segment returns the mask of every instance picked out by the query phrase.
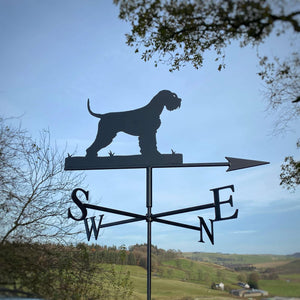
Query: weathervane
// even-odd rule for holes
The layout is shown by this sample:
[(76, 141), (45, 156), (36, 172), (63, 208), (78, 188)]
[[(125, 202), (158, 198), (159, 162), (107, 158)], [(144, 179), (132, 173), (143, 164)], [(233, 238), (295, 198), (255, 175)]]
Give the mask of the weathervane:
[[(172, 154), (162, 154), (157, 150), (156, 133), (161, 124), (160, 115), (165, 107), (169, 112), (181, 107), (181, 99), (174, 93), (167, 90), (162, 90), (145, 106), (135, 110), (102, 114), (93, 112), (90, 107), (89, 99), (87, 105), (88, 110), (91, 115), (100, 119), (95, 140), (86, 151), (86, 156), (82, 157), (76, 157), (68, 156), (65, 160), (65, 170), (87, 170), (120, 169), (146, 168), (146, 202), (147, 214), (143, 215), (121, 210), (84, 203), (78, 197), (78, 193), (83, 193), (88, 202), (89, 192), (79, 188), (73, 190), (71, 197), (74, 202), (81, 211), (81, 217), (74, 217), (69, 207), (68, 212), (68, 217), (76, 221), (84, 221), (88, 242), (93, 232), (96, 241), (101, 228), (115, 226), (134, 222), (143, 221), (147, 221), (147, 299), (151, 300), (151, 226), (152, 222), (156, 222), (179, 227), (195, 230), (200, 232), (200, 242), (204, 243), (203, 234), (203, 228), (206, 233), (211, 243), (214, 244), (214, 222), (238, 218), (238, 208), (231, 216), (223, 216), (221, 213), (221, 205), (228, 204), (233, 208), (233, 202), (232, 195), (226, 200), (221, 201), (219, 192), (224, 189), (228, 189), (234, 192), (234, 185), (229, 185), (211, 189), (213, 193), (213, 201), (207, 204), (158, 213), (152, 215), (152, 168), (204, 167), (217, 167), (228, 166), (227, 172), (245, 168), (268, 164), (268, 162), (242, 159), (238, 158), (226, 157), (227, 162), (191, 163), (183, 163), (183, 156), (172, 151)], [(104, 157), (97, 156), (98, 152), (110, 144), (119, 131), (138, 137), (141, 155), (137, 155), (117, 156), (112, 153), (108, 156)], [(205, 210), (203, 209), (214, 209), (215, 213), (215, 219), (210, 220), (210, 228), (202, 217), (198, 215), (199, 221), (199, 227), (172, 221), (165, 219), (164, 217), (195, 211)], [(87, 219), (87, 210), (90, 209), (130, 217), (120, 221), (102, 224), (103, 214), (99, 216), (101, 217), (96, 225), (95, 216)], [(90, 225), (88, 219), (90, 219)]]

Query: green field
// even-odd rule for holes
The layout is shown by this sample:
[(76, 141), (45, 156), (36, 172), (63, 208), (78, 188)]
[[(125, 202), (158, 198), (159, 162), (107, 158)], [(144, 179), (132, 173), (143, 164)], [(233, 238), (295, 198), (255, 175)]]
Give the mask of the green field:
[(205, 283), (211, 285), (212, 282), (218, 282), (225, 281), (229, 283), (235, 283), (237, 280), (237, 273), (229, 269), (219, 265), (209, 263), (193, 261), (188, 259), (175, 259), (163, 263), (159, 270), (164, 278), (183, 280), (193, 282), (201, 283)]
[[(196, 261), (184, 258), (170, 260), (162, 263), (152, 274), (152, 299), (161, 300), (171, 299), (176, 300), (213, 299), (237, 299), (228, 293), (232, 289), (239, 289), (240, 287), (236, 285), (238, 281), (238, 276), (240, 273), (217, 264)], [(259, 280), (259, 288), (268, 291), (270, 296), (295, 297), (300, 297), (300, 271), (298, 267), (300, 263), (299, 259), (293, 261), (284, 257), (283, 261), (275, 260), (277, 262), (283, 262), (278, 264), (274, 263), (274, 270), (279, 272), (279, 279), (275, 280)], [(134, 289), (134, 293), (132, 299), (146, 299), (146, 287), (147, 277), (146, 270), (141, 267), (135, 266), (123, 266), (124, 270), (130, 271), (130, 277), (133, 283)], [(248, 256), (244, 259), (248, 264), (250, 260), (257, 262), (258, 261), (263, 265), (270, 262), (270, 256), (255, 256), (254, 260), (252, 256)], [(211, 290), (212, 281), (216, 283), (221, 282), (225, 284), (225, 291)], [(264, 274), (264, 268), (257, 270)], [(215, 254), (215, 258), (219, 254)]]
[[(281, 277), (280, 280), (261, 280), (260, 283), (260, 288), (267, 291), (272, 295), (280, 296), (285, 297), (300, 297), (300, 276), (298, 273), (297, 278), (298, 276), (297, 280), (295, 280), (285, 279)], [(295, 276), (290, 277), (294, 277), (295, 279)]]
[[(7, 255), (2, 257), (2, 268), (6, 268), (6, 272), (0, 272), (2, 276), (2, 287), (14, 290), (21, 290), (40, 296), (45, 299), (103, 299), (142, 300), (147, 298), (146, 245), (137, 245), (129, 250), (123, 249), (91, 246), (91, 247), (80, 244), (75, 247), (71, 246), (39, 245), (18, 244), (18, 246), (7, 244), (2, 248)], [(248, 283), (253, 287), (267, 291), (270, 297), (276, 296), (287, 297), (300, 297), (300, 253), (290, 256), (268, 255), (246, 255), (211, 253), (183, 253), (173, 250), (163, 250), (153, 246), (152, 257), (152, 299), (161, 300), (198, 300), (202, 299), (213, 300), (239, 299), (230, 294), (230, 290), (242, 288), (237, 284), (241, 282)], [(216, 284), (222, 283), (226, 286), (224, 291), (216, 290)], [(18, 255), (14, 255), (13, 250), (19, 250)]]
[(279, 273), (279, 280), (260, 280), (260, 287), (265, 290), (269, 291), (272, 295), (290, 297), (300, 297), (300, 259), (286, 262), (286, 264), (282, 264), (274, 268), (275, 272)]
[[(176, 300), (190, 300), (198, 298), (206, 297), (210, 299), (217, 299), (221, 300), (230, 298), (230, 296), (227, 292), (223, 292), (210, 289), (208, 285), (179, 280), (175, 278), (173, 279), (161, 278), (152, 274), (152, 299), (161, 300), (171, 299)], [(147, 287), (147, 277), (146, 270), (140, 267), (134, 266), (124, 266), (125, 269), (130, 271), (131, 277), (134, 287), (134, 293), (132, 299), (140, 300), (146, 299)]]
[(273, 255), (269, 254), (263, 255), (255, 255), (247, 254), (249, 255), (233, 254), (214, 253), (196, 252), (186, 252), (182, 254), (186, 258), (192, 259), (192, 260), (208, 262), (220, 264), (254, 264), (271, 262), (282, 261), (288, 261), (294, 259), (290, 257), (283, 255)]

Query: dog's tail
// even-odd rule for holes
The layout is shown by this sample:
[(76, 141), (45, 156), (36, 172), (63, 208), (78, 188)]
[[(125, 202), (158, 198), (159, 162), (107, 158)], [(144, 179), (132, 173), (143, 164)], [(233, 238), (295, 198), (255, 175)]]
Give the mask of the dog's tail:
[(90, 107), (89, 98), (87, 101), (87, 107), (90, 114), (95, 117), (100, 118), (102, 117), (102, 114), (97, 114), (92, 111)]

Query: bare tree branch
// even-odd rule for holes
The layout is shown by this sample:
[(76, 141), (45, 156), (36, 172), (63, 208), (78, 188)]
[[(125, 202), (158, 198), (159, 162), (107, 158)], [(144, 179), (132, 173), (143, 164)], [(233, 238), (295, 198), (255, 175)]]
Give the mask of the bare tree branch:
[(64, 172), (64, 153), (59, 153), (56, 147), (51, 145), (50, 136), (49, 131), (42, 131), (38, 141), (33, 140), (24, 129), (14, 127), (7, 125), (7, 121), (0, 117), (0, 190), (1, 194), (0, 203), (0, 232), (1, 242), (21, 240), (23, 241), (46, 240), (48, 241), (52, 239), (61, 240), (72, 231), (72, 224), (67, 221), (66, 210), (70, 202), (70, 195), (72, 190), (83, 181), (83, 177), (82, 173)]

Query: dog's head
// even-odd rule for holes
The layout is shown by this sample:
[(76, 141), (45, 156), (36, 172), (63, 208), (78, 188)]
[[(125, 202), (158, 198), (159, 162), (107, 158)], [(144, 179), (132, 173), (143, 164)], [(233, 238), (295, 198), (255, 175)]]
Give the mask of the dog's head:
[(165, 106), (169, 111), (176, 110), (174, 109), (180, 108), (181, 104), (181, 98), (177, 98), (179, 97), (174, 93), (168, 90), (161, 90), (157, 95), (158, 98), (160, 98), (160, 100)]

